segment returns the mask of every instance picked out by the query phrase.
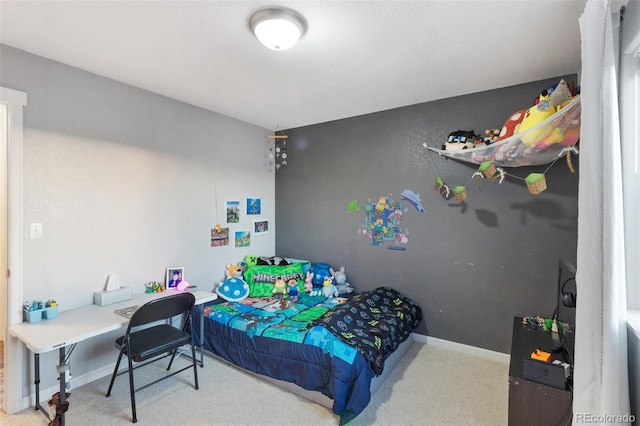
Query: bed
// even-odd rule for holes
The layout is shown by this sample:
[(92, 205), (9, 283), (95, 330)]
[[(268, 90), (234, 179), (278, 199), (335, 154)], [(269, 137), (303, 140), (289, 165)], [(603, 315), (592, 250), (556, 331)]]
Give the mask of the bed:
[[(203, 329), (199, 320), (193, 322), (195, 340), (207, 351), (240, 368), (267, 378), (279, 385), (330, 408), (340, 419), (340, 424), (345, 424), (357, 416), (368, 404), (373, 393), (410, 347), (412, 342), (411, 334), (422, 320), (422, 312), (419, 306), (395, 290), (387, 287), (380, 287), (373, 290), (327, 298), (321, 295), (311, 295), (302, 291), (294, 298), (277, 298), (271, 296), (264, 282), (258, 286), (244, 271), (252, 287), (252, 295), (240, 301), (219, 299), (215, 303), (194, 307), (194, 319), (204, 315)], [(275, 268), (276, 274), (291, 274), (280, 268)], [(304, 289), (304, 278), (299, 285)]]

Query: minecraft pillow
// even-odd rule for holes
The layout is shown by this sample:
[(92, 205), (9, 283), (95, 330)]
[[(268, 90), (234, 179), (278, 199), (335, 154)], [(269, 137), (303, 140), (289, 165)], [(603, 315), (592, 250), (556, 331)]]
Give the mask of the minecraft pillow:
[(303, 263), (297, 263), (283, 266), (269, 265), (257, 265), (247, 268), (244, 273), (244, 278), (249, 286), (249, 297), (269, 297), (273, 296), (273, 288), (274, 284), (277, 279), (283, 279), (286, 283), (291, 279), (296, 279), (299, 293), (304, 292), (304, 282)]

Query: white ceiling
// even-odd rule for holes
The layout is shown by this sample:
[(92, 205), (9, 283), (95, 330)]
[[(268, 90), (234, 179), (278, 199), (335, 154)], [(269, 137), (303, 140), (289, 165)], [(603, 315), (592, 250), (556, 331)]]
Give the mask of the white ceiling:
[[(580, 71), (580, 39), (578, 19), (587, 0), (434, 1), (125, 1), (2, 1), (0, 5), (0, 42), (51, 59), (272, 130), (293, 128), (572, 73)], [(297, 45), (286, 51), (271, 51), (261, 45), (248, 29), (248, 18), (258, 8), (282, 4), (297, 11), (308, 21), (308, 31)]]

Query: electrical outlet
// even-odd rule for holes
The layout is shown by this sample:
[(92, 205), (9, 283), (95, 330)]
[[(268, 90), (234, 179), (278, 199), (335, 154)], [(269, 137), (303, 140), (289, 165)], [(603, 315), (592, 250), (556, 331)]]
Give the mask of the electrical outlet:
[(30, 238), (31, 240), (36, 239), (42, 239), (43, 237), (43, 230), (42, 223), (31, 223), (30, 226)]

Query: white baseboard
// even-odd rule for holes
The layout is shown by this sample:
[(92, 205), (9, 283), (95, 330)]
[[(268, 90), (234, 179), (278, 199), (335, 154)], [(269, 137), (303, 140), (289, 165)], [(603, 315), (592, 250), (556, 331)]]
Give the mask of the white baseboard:
[(450, 341), (445, 340), (429, 336), (413, 333), (413, 340), (417, 342), (452, 350), (487, 359), (507, 364), (510, 364), (510, 355), (495, 351), (485, 349)]
[[(81, 386), (85, 384), (90, 383), (107, 375), (111, 375), (115, 366), (115, 361), (114, 363), (92, 371), (77, 377), (72, 375), (70, 392), (73, 393), (73, 389)], [(60, 391), (60, 387), (58, 384), (44, 389), (40, 388), (40, 404), (47, 409), (47, 403), (52, 395)], [(22, 398), (22, 410), (29, 408), (35, 407), (35, 393)], [(105, 395), (107, 390), (105, 387)], [(31, 389), (35, 392), (34, 388)]]

